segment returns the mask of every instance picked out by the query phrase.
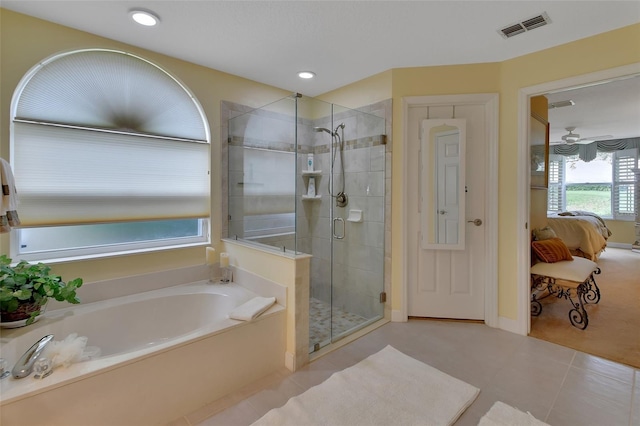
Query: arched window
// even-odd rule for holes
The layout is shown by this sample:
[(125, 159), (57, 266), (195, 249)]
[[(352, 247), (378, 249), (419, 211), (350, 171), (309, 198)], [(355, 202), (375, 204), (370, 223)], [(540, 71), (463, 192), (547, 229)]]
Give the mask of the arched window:
[(19, 201), (18, 209), (23, 228), (18, 230), (11, 254), (22, 259), (34, 260), (93, 255), (156, 247), (171, 247), (208, 241), (207, 224), (210, 211), (210, 135), (206, 119), (198, 102), (182, 84), (159, 67), (141, 58), (121, 51), (90, 49), (57, 55), (37, 65), (25, 76), (15, 92), (12, 104), (11, 159)]

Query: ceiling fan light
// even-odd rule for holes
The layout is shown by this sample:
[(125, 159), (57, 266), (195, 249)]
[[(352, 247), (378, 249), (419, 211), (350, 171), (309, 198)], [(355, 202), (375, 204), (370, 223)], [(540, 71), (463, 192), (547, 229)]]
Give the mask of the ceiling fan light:
[(561, 138), (566, 141), (568, 143), (574, 143), (580, 140), (580, 135), (578, 134), (569, 134), (571, 135), (566, 135)]

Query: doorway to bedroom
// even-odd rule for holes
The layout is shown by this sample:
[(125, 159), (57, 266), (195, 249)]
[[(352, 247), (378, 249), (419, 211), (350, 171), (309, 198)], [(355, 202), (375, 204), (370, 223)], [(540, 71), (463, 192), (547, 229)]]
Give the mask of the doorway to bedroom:
[(637, 278), (640, 274), (640, 254), (631, 250), (636, 237), (635, 228), (638, 192), (636, 188), (633, 169), (638, 167), (638, 153), (640, 146), (640, 76), (635, 75), (614, 74), (587, 82), (578, 78), (561, 88), (552, 87), (553, 83), (539, 97), (546, 98), (549, 128), (549, 156), (546, 171), (548, 181), (544, 188), (531, 188), (530, 193), (529, 217), (532, 228), (548, 227), (563, 240), (573, 255), (588, 258), (596, 262), (603, 273), (595, 276), (601, 295), (600, 303), (586, 306), (589, 317), (588, 327), (584, 330), (573, 327), (568, 319), (569, 301), (553, 296), (542, 299), (542, 312), (537, 316), (531, 316), (529, 335), (607, 359), (639, 368), (640, 337), (634, 324), (640, 323), (640, 314), (635, 307), (640, 299), (640, 289), (637, 285)]

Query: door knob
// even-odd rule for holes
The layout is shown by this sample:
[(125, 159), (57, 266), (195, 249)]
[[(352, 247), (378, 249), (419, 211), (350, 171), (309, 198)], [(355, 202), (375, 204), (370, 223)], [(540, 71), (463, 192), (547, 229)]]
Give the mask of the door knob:
[(440, 210), (438, 213), (441, 215), (445, 215), (447, 212), (444, 210)]
[(472, 223), (476, 226), (481, 226), (483, 222), (482, 221), (481, 219), (477, 219), (473, 220), (467, 221), (468, 223)]

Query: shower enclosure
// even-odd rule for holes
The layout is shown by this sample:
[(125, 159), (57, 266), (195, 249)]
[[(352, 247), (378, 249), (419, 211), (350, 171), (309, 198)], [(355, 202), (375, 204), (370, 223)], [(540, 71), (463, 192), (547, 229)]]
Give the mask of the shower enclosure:
[(241, 239), (278, 250), (312, 255), (311, 264), (309, 313), (310, 317), (310, 353), (383, 317), (384, 313), (385, 159), (385, 118), (295, 94), (268, 105), (238, 115), (228, 120), (228, 181), (229, 237)]

